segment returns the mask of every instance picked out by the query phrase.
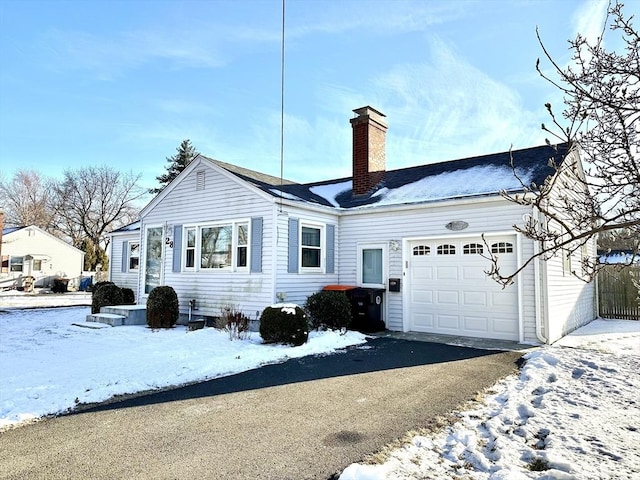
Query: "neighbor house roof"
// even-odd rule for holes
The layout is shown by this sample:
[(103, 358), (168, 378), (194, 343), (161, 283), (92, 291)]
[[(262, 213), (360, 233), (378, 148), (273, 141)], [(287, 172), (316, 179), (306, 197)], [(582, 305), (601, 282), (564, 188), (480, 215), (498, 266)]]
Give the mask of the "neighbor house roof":
[(386, 171), (382, 182), (365, 196), (352, 195), (352, 181), (350, 177), (313, 183), (301, 184), (271, 176), (204, 157), (204, 158), (275, 197), (346, 209), (371, 206), (396, 205), (418, 203), (478, 196), (495, 195), (502, 191), (513, 193), (524, 191), (525, 187), (534, 189), (556, 172), (551, 163), (560, 164), (568, 152), (567, 143), (554, 146), (547, 145), (493, 154)]
[(121, 233), (134, 232), (140, 229), (140, 221), (136, 221), (126, 225), (125, 225), (114, 230), (108, 234)]
[(640, 264), (640, 252), (635, 253), (631, 250), (612, 250), (607, 252), (598, 251), (598, 260), (600, 264), (614, 264), (623, 265), (636, 264)]
[(22, 229), (27, 227), (7, 227), (2, 230), (2, 234), (3, 236), (14, 232)]

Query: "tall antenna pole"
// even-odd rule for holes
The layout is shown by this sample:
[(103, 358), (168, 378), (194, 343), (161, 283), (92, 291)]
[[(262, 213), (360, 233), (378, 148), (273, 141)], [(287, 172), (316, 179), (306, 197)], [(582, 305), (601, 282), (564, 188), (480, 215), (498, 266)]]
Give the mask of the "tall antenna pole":
[(282, 27), (281, 34), (281, 89), (280, 96), (281, 94), (280, 136), (280, 211), (282, 211), (282, 205), (283, 193), (282, 189), (283, 185), (284, 169), (284, 94), (285, 72), (285, 0), (282, 0), (282, 16), (281, 23)]

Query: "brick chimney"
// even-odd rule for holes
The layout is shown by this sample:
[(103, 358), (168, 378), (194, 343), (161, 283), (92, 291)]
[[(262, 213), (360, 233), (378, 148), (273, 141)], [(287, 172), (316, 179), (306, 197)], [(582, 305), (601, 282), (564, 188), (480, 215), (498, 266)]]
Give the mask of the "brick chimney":
[(353, 133), (353, 155), (352, 159), (353, 177), (353, 195), (364, 195), (371, 191), (374, 187), (382, 181), (385, 171), (385, 145), (387, 126), (385, 115), (369, 106), (353, 110), (357, 116), (350, 120)]

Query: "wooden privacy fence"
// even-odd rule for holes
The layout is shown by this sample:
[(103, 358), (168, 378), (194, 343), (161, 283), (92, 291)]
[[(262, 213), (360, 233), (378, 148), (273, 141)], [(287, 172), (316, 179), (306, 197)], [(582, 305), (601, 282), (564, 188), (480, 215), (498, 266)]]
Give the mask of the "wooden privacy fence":
[(621, 319), (640, 320), (640, 265), (622, 268), (611, 265), (606, 265), (598, 274), (598, 282), (599, 316), (603, 318), (612, 318)]

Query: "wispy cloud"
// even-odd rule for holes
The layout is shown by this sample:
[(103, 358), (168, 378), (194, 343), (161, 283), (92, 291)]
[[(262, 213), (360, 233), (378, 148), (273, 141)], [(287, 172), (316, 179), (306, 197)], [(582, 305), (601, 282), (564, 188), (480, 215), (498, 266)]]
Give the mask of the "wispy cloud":
[(603, 28), (607, 12), (609, 0), (587, 0), (575, 11), (572, 20), (572, 27), (575, 34), (579, 33), (591, 43), (594, 43), (603, 33)]

